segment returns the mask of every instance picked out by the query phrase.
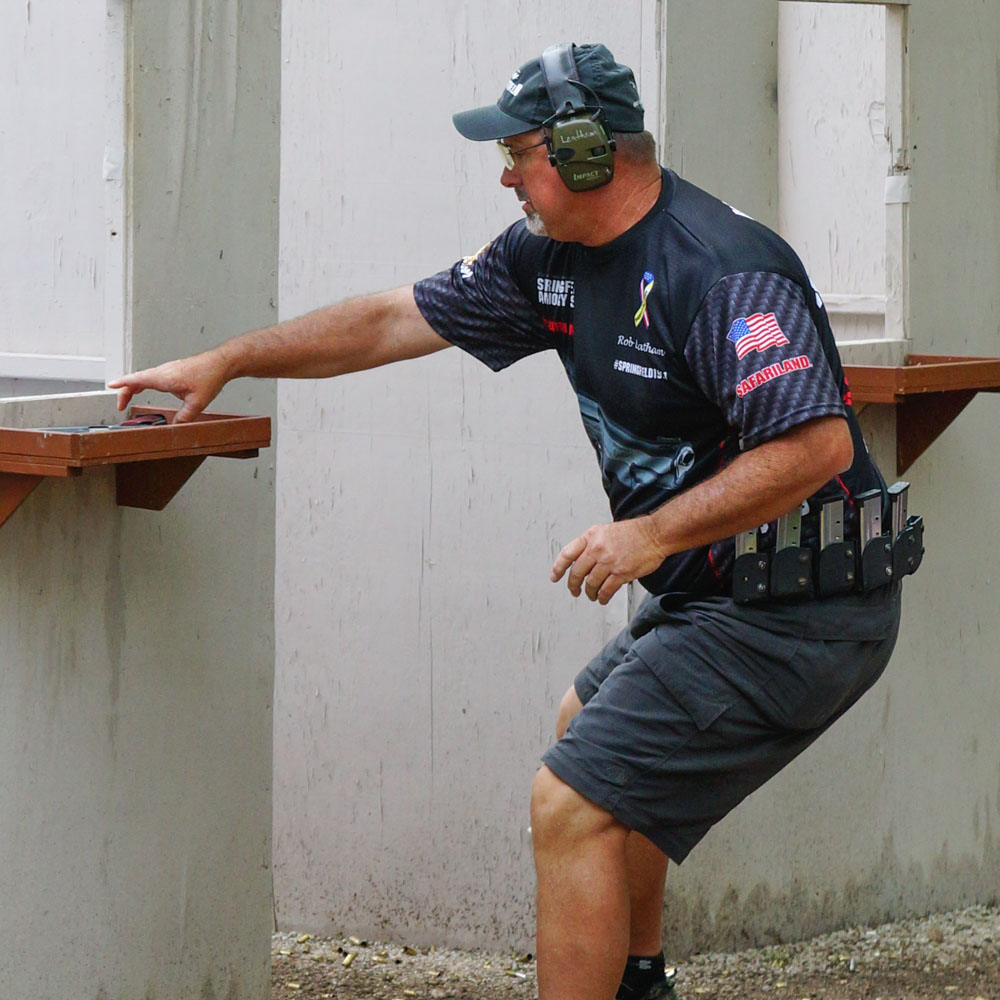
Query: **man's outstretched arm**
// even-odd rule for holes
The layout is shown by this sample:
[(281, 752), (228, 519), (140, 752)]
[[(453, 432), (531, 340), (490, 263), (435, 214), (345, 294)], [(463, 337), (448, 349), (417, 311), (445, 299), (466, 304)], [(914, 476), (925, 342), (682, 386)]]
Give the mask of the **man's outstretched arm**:
[(115, 379), (108, 386), (119, 390), (118, 408), (122, 411), (136, 394), (148, 388), (171, 393), (183, 401), (174, 421), (181, 422), (193, 419), (215, 398), (227, 382), (240, 377), (266, 377), (319, 378), (368, 369), (395, 361), (423, 356), (450, 346), (426, 322), (414, 302), (412, 285), (349, 300), (264, 329), (240, 335), (208, 351)]

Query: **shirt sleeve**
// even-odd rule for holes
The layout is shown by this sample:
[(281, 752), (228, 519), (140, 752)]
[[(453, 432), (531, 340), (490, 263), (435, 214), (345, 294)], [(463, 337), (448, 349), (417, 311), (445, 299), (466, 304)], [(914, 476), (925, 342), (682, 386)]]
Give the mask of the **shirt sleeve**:
[(686, 360), (701, 390), (718, 405), (730, 425), (738, 431), (743, 451), (778, 436), (798, 424), (821, 416), (847, 414), (819, 331), (804, 296), (808, 293), (795, 281), (772, 272), (750, 272), (723, 277), (711, 287), (694, 319), (684, 349)]
[(519, 286), (515, 268), (523, 227), (514, 225), (473, 255), (460, 260), (453, 266), (415, 284), (414, 297), (419, 310), (430, 325), (440, 336), (476, 357), (497, 372), (526, 356), (556, 346), (551, 335)]

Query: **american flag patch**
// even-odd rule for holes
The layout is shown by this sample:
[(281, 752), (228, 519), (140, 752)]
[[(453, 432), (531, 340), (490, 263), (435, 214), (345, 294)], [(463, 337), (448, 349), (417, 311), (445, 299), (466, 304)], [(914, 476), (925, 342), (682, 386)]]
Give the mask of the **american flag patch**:
[(784, 335), (773, 313), (763, 314), (758, 313), (751, 316), (737, 319), (733, 324), (727, 336), (728, 340), (733, 342), (738, 358), (741, 359), (750, 352), (754, 350), (761, 352), (770, 347), (789, 344), (788, 340)]

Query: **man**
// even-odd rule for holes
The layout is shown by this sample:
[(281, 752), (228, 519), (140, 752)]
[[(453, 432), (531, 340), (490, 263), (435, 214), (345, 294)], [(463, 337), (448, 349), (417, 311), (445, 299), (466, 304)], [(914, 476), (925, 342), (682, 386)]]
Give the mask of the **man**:
[(846, 511), (831, 538), (857, 539), (857, 495), (876, 490), (881, 512), (886, 488), (860, 436), (823, 306), (794, 253), (773, 233), (658, 166), (632, 73), (600, 45), (556, 46), (517, 70), (496, 104), (454, 116), (457, 129), (473, 141), (499, 141), (505, 164), (500, 183), (515, 192), (526, 216), (473, 257), (415, 285), (347, 302), (232, 340), (211, 351), (119, 379), (120, 407), (146, 387), (172, 392), (184, 402), (176, 420), (193, 419), (232, 377), (330, 377), (459, 345), (497, 370), (536, 350), (556, 349), (578, 396), (583, 420), (598, 457), (614, 520), (585, 530), (558, 554), (552, 581), (566, 577), (571, 592), (605, 604), (623, 585), (639, 579), (650, 593), (629, 627), (582, 671), (560, 705), (556, 744), (546, 753), (532, 792), (532, 833), (538, 879), (538, 977), (540, 1000), (655, 1000), (671, 994), (660, 947), (666, 858), (681, 862), (712, 825), (807, 746), (875, 682), (888, 660), (899, 624), (898, 586), (854, 590), (854, 567), (823, 585), (806, 565), (787, 592), (766, 578), (744, 603), (733, 602), (734, 535), (752, 536), (766, 561), (779, 521), (807, 561), (817, 546), (819, 512)]

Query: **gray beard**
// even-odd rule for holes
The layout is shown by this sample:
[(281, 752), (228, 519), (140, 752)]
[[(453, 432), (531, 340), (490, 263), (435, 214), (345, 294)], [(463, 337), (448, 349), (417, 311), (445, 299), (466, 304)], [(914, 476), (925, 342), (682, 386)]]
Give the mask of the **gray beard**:
[(549, 236), (543, 221), (535, 211), (531, 211), (526, 214), (526, 227), (531, 234), (538, 236)]

